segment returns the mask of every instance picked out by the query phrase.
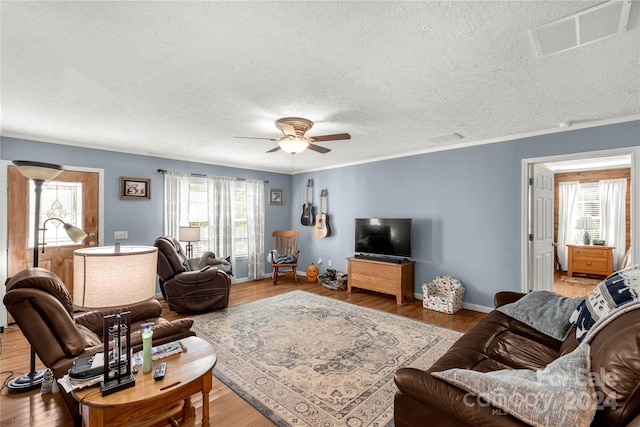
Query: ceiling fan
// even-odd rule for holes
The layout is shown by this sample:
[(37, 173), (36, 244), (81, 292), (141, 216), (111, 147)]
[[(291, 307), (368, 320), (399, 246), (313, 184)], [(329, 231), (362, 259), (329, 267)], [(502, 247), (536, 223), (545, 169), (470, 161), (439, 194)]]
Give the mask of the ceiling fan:
[(313, 122), (305, 118), (293, 117), (288, 117), (275, 120), (275, 125), (284, 135), (280, 138), (240, 137), (233, 138), (254, 139), (261, 139), (273, 141), (277, 141), (278, 145), (274, 148), (266, 152), (268, 153), (275, 152), (281, 149), (289, 153), (294, 154), (301, 152), (307, 149), (325, 154), (331, 151), (330, 149), (314, 144), (315, 142), (324, 141), (345, 140), (351, 138), (350, 134), (346, 133), (305, 137), (305, 133), (312, 128)]

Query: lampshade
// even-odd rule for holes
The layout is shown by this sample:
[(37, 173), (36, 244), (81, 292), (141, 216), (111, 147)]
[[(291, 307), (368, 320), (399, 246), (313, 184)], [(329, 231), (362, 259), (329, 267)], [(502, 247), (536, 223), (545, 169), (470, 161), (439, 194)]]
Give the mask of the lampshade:
[(21, 174), (26, 177), (33, 180), (47, 181), (56, 178), (63, 170), (62, 166), (54, 164), (30, 161), (13, 161), (13, 163)]
[(309, 143), (308, 139), (304, 138), (295, 137), (295, 136), (288, 135), (281, 138), (278, 143), (281, 149), (288, 153), (293, 154), (299, 153), (303, 151), (308, 147)]
[(179, 227), (179, 236), (178, 240), (180, 241), (189, 242), (200, 241), (200, 227)]
[(590, 217), (581, 217), (578, 221), (576, 228), (577, 229), (590, 230), (594, 230), (597, 228), (592, 218)]
[(85, 238), (86, 236), (87, 238), (87, 233), (83, 230), (79, 228), (68, 223), (63, 222), (63, 227), (70, 239), (75, 242), (79, 242)]
[(153, 297), (156, 289), (157, 248), (145, 246), (122, 246), (119, 252), (115, 252), (115, 246), (77, 249), (74, 253), (74, 284), (73, 301), (74, 305), (85, 308), (104, 308), (115, 307), (119, 308), (145, 301)]

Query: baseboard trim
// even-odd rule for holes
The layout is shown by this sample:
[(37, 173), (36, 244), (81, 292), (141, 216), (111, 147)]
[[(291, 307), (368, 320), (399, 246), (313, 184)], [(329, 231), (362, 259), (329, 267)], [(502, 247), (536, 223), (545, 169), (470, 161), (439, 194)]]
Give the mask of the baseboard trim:
[[(476, 304), (468, 303), (463, 302), (463, 308), (469, 310), (485, 313), (489, 313), (489, 312), (493, 311), (494, 307), (488, 307)], [(419, 293), (415, 293), (414, 296), (415, 299), (422, 300), (424, 299), (424, 295)]]
[(475, 304), (467, 303), (463, 303), (463, 308), (474, 311), (476, 311), (484, 313), (488, 313), (494, 310), (494, 308)]

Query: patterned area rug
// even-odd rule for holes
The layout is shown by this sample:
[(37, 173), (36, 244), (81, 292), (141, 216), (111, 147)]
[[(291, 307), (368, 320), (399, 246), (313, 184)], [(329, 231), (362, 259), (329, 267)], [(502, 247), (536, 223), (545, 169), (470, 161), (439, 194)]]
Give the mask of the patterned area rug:
[(393, 397), (397, 390), (392, 377), (398, 368), (408, 366), (426, 370), (461, 336), (459, 332), (400, 316), (351, 304), (303, 291), (295, 291), (197, 316), (193, 328), (198, 336), (214, 344), (219, 358), (213, 374), (279, 426), (325, 426), (330, 427), (393, 426)]
[(574, 277), (562, 276), (560, 280), (563, 282), (579, 284), (588, 285), (595, 285), (599, 284), (602, 280), (603, 279), (597, 279), (585, 277)]

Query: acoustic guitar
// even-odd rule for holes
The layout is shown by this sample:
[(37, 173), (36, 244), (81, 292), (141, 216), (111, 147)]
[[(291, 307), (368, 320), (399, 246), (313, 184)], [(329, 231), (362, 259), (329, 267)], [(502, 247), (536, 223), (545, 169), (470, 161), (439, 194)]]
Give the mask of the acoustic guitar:
[(331, 232), (329, 224), (329, 216), (323, 212), (322, 204), (323, 198), (327, 196), (327, 193), (325, 189), (322, 189), (320, 196), (320, 207), (319, 211), (320, 213), (316, 215), (314, 230), (315, 237), (323, 238), (329, 236)]
[(306, 188), (305, 202), (302, 208), (302, 212), (301, 221), (302, 225), (309, 226), (314, 225), (315, 219), (315, 214), (314, 209), (309, 202), (308, 197), (309, 188), (313, 187), (312, 186), (312, 181), (310, 178), (307, 183)]

